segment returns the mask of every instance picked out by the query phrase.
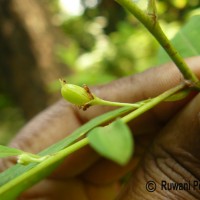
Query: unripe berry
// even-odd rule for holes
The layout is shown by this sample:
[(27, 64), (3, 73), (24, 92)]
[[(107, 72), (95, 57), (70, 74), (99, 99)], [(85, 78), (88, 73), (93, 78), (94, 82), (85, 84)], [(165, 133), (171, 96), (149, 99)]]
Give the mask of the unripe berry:
[(61, 87), (61, 93), (65, 100), (69, 101), (71, 103), (81, 107), (85, 106), (88, 103), (93, 99), (92, 95), (84, 88), (73, 84), (67, 84), (66, 81), (60, 79)]

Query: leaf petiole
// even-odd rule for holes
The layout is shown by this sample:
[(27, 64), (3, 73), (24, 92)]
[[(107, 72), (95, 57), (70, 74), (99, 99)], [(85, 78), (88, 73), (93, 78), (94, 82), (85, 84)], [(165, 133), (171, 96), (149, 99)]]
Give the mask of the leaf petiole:
[(99, 105), (114, 106), (126, 106), (130, 107), (135, 108), (135, 109), (140, 107), (144, 105), (147, 101), (148, 101), (150, 100), (146, 100), (134, 103), (127, 103), (117, 102), (109, 101), (102, 99), (101, 99), (97, 97), (96, 97), (91, 101), (91, 105)]

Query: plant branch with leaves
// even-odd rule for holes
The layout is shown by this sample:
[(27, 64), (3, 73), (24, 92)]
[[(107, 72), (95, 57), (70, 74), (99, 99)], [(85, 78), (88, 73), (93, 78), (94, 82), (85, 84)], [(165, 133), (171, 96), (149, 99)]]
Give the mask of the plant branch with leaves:
[(155, 0), (149, 0), (147, 13), (143, 11), (131, 0), (115, 0), (121, 5), (132, 13), (149, 31), (156, 39), (165, 50), (174, 62), (183, 75), (186, 80), (189, 80), (195, 83), (199, 88), (199, 81), (197, 77), (196, 76), (187, 65), (183, 58), (180, 55), (171, 43), (165, 34), (160, 26), (157, 16), (156, 9)]
[(76, 130), (66, 138), (51, 146), (36, 155), (16, 149), (3, 146), (0, 146), (0, 157), (18, 156), (18, 164), (12, 167), (0, 174), (0, 199), (4, 200), (16, 198), (19, 194), (47, 176), (56, 168), (65, 157), (73, 153), (83, 147), (89, 145), (101, 155), (123, 166), (127, 164), (133, 155), (134, 151), (134, 139), (129, 128), (126, 123), (140, 116), (160, 103), (166, 101), (177, 101), (187, 96), (191, 88), (199, 88), (199, 81), (195, 74), (191, 70), (167, 38), (159, 24), (156, 10), (155, 1), (149, 0), (147, 11), (141, 10), (132, 0), (115, 0), (128, 10), (148, 29), (169, 55), (183, 75), (184, 79), (180, 84), (155, 97), (132, 103), (114, 102), (102, 99), (93, 94), (86, 85), (82, 87), (75, 85), (66, 83), (64, 80), (60, 80), (61, 84), (61, 93), (64, 99), (84, 110), (89, 109), (89, 107), (97, 105), (112, 106), (118, 106), (123, 107), (99, 116), (93, 119)]

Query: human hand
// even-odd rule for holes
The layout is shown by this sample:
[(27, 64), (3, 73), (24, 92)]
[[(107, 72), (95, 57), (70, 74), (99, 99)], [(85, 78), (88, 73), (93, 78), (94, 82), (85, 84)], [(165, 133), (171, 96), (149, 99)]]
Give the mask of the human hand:
[[(112, 162), (101, 157), (88, 146), (80, 150), (69, 156), (55, 172), (49, 177), (22, 194), (19, 199), (38, 199), (52, 200), (56, 199), (63, 200), (67, 199), (72, 200), (114, 200), (119, 193), (118, 199), (130, 200), (135, 199), (196, 199), (200, 198), (200, 190), (180, 191), (173, 191), (161, 190), (161, 181), (164, 180), (168, 182), (183, 182), (196, 180), (200, 180), (199, 161), (200, 156), (199, 152), (200, 148), (199, 145), (200, 137), (198, 134), (200, 128), (199, 123), (198, 114), (200, 110), (199, 105), (200, 95), (186, 97), (183, 101), (163, 103), (157, 106), (136, 119), (129, 124), (133, 132), (135, 140), (135, 153), (132, 159), (126, 166), (122, 167)], [(92, 107), (85, 111), (78, 110), (73, 106), (62, 100), (60, 101), (37, 116), (27, 124), (11, 142), (11, 146), (30, 152), (36, 153), (68, 135), (79, 126), (91, 119), (111, 109), (112, 108), (99, 106)], [(107, 85), (99, 87), (93, 89), (93, 93), (102, 98), (115, 101), (128, 102), (133, 102), (156, 96), (179, 83), (181, 79), (181, 75), (172, 63), (158, 68), (154, 68), (141, 74), (119, 80)], [(192, 67), (196, 74), (200, 77), (200, 67), (198, 70), (199, 57), (188, 59), (188, 64)], [(121, 188), (119, 179), (131, 171), (133, 176), (124, 189)], [(156, 191), (150, 193), (146, 189), (146, 185), (147, 181), (154, 181), (157, 185)], [(10, 165), (10, 162), (3, 160), (0, 166), (2, 169)]]

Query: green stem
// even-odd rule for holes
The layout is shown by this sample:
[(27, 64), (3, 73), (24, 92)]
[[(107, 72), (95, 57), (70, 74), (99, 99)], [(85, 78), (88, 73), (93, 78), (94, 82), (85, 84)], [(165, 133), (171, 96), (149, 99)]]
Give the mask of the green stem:
[(151, 33), (157, 40), (160, 44), (165, 50), (174, 62), (183, 75), (186, 80), (190, 80), (199, 86), (199, 81), (195, 74), (192, 72), (186, 63), (177, 51), (170, 42), (162, 30), (157, 20), (155, 21), (147, 14), (140, 9), (138, 7), (132, 0), (116, 0), (118, 3), (130, 11)]
[(153, 30), (152, 33), (157, 40), (158, 40), (161, 45), (165, 50), (174, 62), (180, 71), (183, 75), (186, 80), (190, 80), (197, 84), (199, 81), (195, 74), (192, 71), (188, 66), (187, 64), (174, 47), (164, 33), (159, 24), (158, 23), (154, 30), (153, 28)]
[[(5, 195), (10, 192), (10, 188), (14, 187), (13, 186), (13, 185), (17, 185), (23, 182), (26, 184), (26, 188), (27, 188), (31, 185), (28, 184), (31, 184), (32, 186), (32, 182), (26, 182), (27, 178), (29, 180), (31, 179), (34, 183), (35, 177), (35, 173), (36, 175), (39, 171), (44, 170), (50, 167), (57, 162), (61, 160), (72, 153), (85, 146), (89, 143), (87, 138), (85, 138), (81, 140), (58, 152), (52, 155), (47, 159), (42, 162), (25, 173), (21, 174), (21, 175), (14, 179), (9, 183), (2, 186), (1, 185), (0, 192), (1, 198), (4, 199), (3, 195)], [(44, 177), (47, 176), (44, 171), (44, 176)], [(20, 192), (22, 191), (18, 191), (16, 192)], [(15, 194), (11, 194), (9, 195), (13, 195)], [(24, 191), (24, 188), (23, 189)]]
[(121, 118), (125, 123), (126, 123), (139, 116), (152, 108), (170, 96), (174, 94), (182, 89), (186, 86), (183, 82), (182, 84), (179, 85), (169, 90), (168, 90), (160, 95), (156, 97), (151, 99), (151, 101), (142, 106), (136, 110)]
[(127, 106), (135, 108), (138, 108), (145, 104), (145, 103), (147, 100), (135, 103), (129, 103), (115, 102), (104, 100), (97, 97), (96, 97), (92, 100), (91, 105), (99, 105), (114, 106)]

